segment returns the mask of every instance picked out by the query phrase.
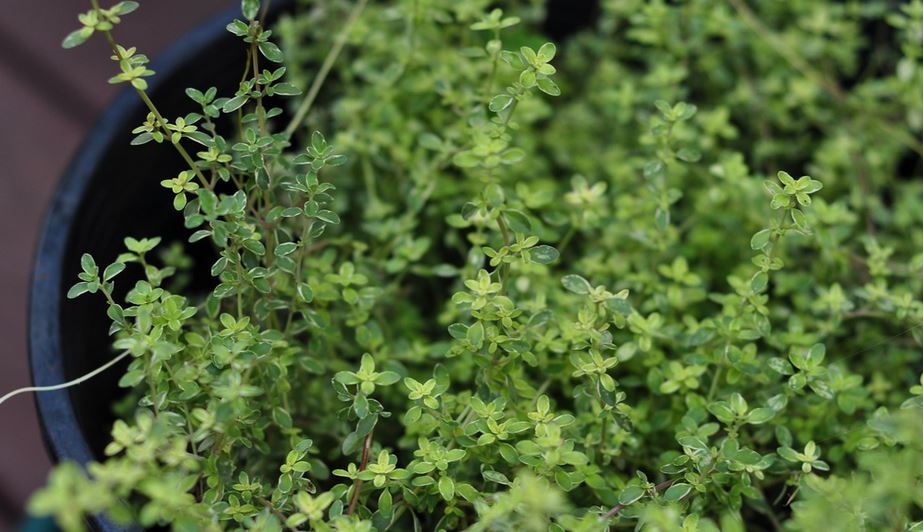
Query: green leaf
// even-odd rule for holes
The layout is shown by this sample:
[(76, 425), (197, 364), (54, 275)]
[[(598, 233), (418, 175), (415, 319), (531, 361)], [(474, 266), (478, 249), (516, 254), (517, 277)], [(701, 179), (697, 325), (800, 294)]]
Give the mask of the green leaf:
[(121, 1), (116, 4), (111, 8), (114, 13), (121, 16), (128, 14), (136, 10), (140, 7), (139, 3), (135, 1)]
[(539, 245), (530, 249), (529, 251), (532, 262), (540, 264), (549, 264), (555, 261), (559, 258), (559, 252), (553, 247), (546, 245)]
[(503, 188), (497, 184), (493, 183), (484, 188), (484, 196), (490, 206), (495, 208), (499, 207), (504, 203), (505, 195)]
[(500, 94), (495, 96), (490, 100), (489, 105), (489, 109), (493, 112), (498, 112), (502, 111), (510, 106), (514, 101), (513, 97), (507, 94)]
[(536, 83), (537, 78), (535, 72), (532, 70), (524, 70), (519, 77), (519, 82), (523, 87), (528, 88), (534, 87)]
[(288, 429), (292, 428), (293, 424), (291, 416), (287, 411), (280, 407), (275, 407), (273, 410), (273, 419), (277, 425), (284, 429)]
[(442, 497), (446, 502), (450, 501), (454, 498), (455, 492), (455, 485), (454, 481), (450, 478), (446, 476), (442, 476), (438, 483), (438, 488), (440, 493)]
[(695, 148), (691, 147), (686, 147), (679, 149), (676, 153), (677, 158), (686, 162), (698, 162), (701, 158), (701, 151)]
[(456, 483), (455, 487), (458, 494), (468, 502), (473, 502), (481, 498), (479, 491), (470, 484), (466, 483)]
[(546, 63), (550, 61), (555, 57), (556, 53), (556, 47), (554, 43), (550, 42), (545, 42), (539, 49), (536, 55), (539, 60)]
[(508, 444), (504, 443), (499, 445), (499, 450), (500, 454), (504, 460), (508, 463), (513, 465), (518, 464), (519, 460), (519, 455), (515, 448)]
[(708, 405), (708, 409), (716, 418), (725, 423), (730, 423), (735, 420), (736, 416), (727, 403), (721, 402), (716, 402)]
[(262, 55), (271, 61), (278, 63), (282, 63), (284, 59), (283, 53), (277, 45), (269, 41), (265, 41), (260, 43), (258, 47)]
[[(358, 448), (361, 443), (364, 436), (360, 436), (355, 432), (350, 432), (344, 439), (341, 446), (341, 452), (345, 455), (349, 455), (354, 453)], [(368, 419), (374, 416), (369, 416), (364, 419)]]
[(226, 101), (223, 106), (222, 109), (223, 112), (228, 113), (235, 111), (244, 105), (249, 99), (249, 94), (243, 94), (234, 97)]
[(69, 290), (67, 294), (67, 299), (73, 299), (89, 291), (89, 286), (87, 282), (78, 282), (72, 286)]
[(769, 408), (762, 407), (755, 409), (748, 414), (746, 419), (748, 424), (762, 424), (767, 422), (773, 418), (776, 412)]
[[(290, 83), (280, 83), (272, 86), (272, 90), (274, 95), (292, 96), (299, 95), (302, 93), (301, 89)], [(330, 164), (329, 160), (327, 164)]]
[(750, 285), (751, 291), (754, 293), (760, 293), (765, 290), (768, 284), (769, 277), (767, 273), (763, 271), (759, 271), (752, 277)]
[(729, 401), (729, 405), (732, 411), (738, 416), (742, 416), (746, 414), (749, 408), (748, 404), (744, 397), (739, 393), (735, 392), (730, 395)]
[(377, 414), (373, 414), (361, 419), (360, 419), (356, 426), (355, 434), (360, 438), (363, 438), (369, 434), (373, 430), (377, 423), (379, 417)]
[(631, 485), (624, 488), (621, 492), (618, 499), (620, 505), (629, 505), (639, 500), (644, 496), (645, 492), (642, 488), (636, 485)]
[(391, 371), (383, 371), (376, 376), (375, 381), (376, 385), (387, 386), (393, 384), (401, 380), (401, 376), (397, 372)]
[(378, 502), (378, 510), (384, 515), (391, 515), (393, 508), (393, 504), (392, 497), (388, 489), (384, 489), (379, 497)]
[(84, 253), (81, 257), (81, 267), (85, 273), (95, 277), (98, 273), (98, 268), (93, 258), (90, 254)]
[(359, 384), (361, 381), (355, 373), (346, 371), (340, 371), (335, 374), (334, 378), (336, 381), (346, 385), (352, 385)]
[(264, 245), (259, 240), (253, 239), (247, 239), (242, 241), (243, 247), (252, 253), (258, 256), (262, 256), (265, 255), (266, 250)]
[(260, 7), (260, 0), (242, 0), (241, 5), (242, 14), (246, 19), (250, 20), (254, 20), (259, 13)]
[(528, 234), (532, 233), (532, 225), (531, 221), (527, 215), (521, 211), (512, 209), (506, 209), (503, 214), (507, 221), (509, 226), (515, 233)]
[(362, 392), (355, 397), (354, 404), (354, 408), (356, 415), (360, 418), (364, 418), (368, 416), (369, 412), (369, 405), (368, 401), (366, 397)]
[(180, 211), (184, 209), (187, 203), (187, 199), (186, 194), (182, 192), (175, 195), (173, 202), (173, 206), (175, 210)]
[(555, 82), (548, 78), (537, 78), (535, 81), (539, 89), (546, 94), (553, 96), (558, 96), (561, 94), (561, 90)]
[(301, 300), (305, 302), (309, 303), (313, 301), (314, 295), (313, 291), (310, 286), (306, 283), (299, 283), (296, 290)]
[(278, 257), (286, 256), (294, 252), (297, 248), (297, 244), (292, 242), (285, 242), (277, 245), (274, 251), (274, 255)]
[(677, 441), (683, 446), (692, 449), (696, 451), (703, 452), (708, 450), (708, 446), (706, 442), (697, 436), (685, 436), (677, 438)]
[(497, 471), (491, 470), (485, 470), (481, 472), (485, 480), (508, 486), (512, 484), (506, 476), (501, 473)]
[(649, 177), (657, 175), (660, 175), (664, 168), (664, 163), (659, 159), (656, 159), (646, 162), (642, 170), (644, 177)]
[(692, 486), (686, 483), (675, 483), (664, 492), (664, 499), (669, 502), (677, 502), (684, 498), (691, 490)]
[(580, 276), (575, 274), (570, 274), (562, 277), (562, 285), (571, 292), (582, 295), (590, 294), (591, 286), (587, 280)]
[(770, 240), (772, 232), (770, 229), (764, 229), (754, 234), (750, 241), (750, 245), (753, 250), (761, 250), (767, 246)]
[(327, 210), (319, 210), (316, 214), (317, 218), (327, 223), (332, 224), (340, 224), (340, 218), (335, 212)]
[(664, 100), (655, 100), (654, 105), (661, 113), (665, 117), (669, 117), (673, 114), (672, 108), (668, 102)]
[(61, 46), (66, 49), (73, 48), (85, 42), (94, 32), (92, 28), (85, 27), (78, 30), (76, 30), (67, 35), (62, 42)]
[(791, 209), (791, 217), (794, 224), (800, 228), (804, 230), (809, 230), (809, 225), (807, 219), (804, 213), (799, 209)]
[(103, 274), (103, 280), (108, 281), (112, 279), (120, 273), (125, 269), (125, 264), (120, 262), (115, 262), (106, 268)]
[(818, 344), (813, 345), (806, 353), (805, 362), (805, 369), (811, 369), (816, 368), (821, 364), (825, 357), (826, 349), (824, 344)]
[(800, 462), (797, 452), (791, 448), (787, 447), (781, 447), (776, 450), (779, 456), (788, 461), (793, 462)]
[(226, 28), (229, 32), (237, 36), (241, 37), (247, 34), (249, 30), (249, 26), (245, 23), (239, 20), (235, 20), (226, 26)]
[(125, 373), (120, 379), (118, 383), (120, 387), (129, 388), (133, 387), (137, 385), (144, 380), (145, 376), (144, 371), (138, 370), (130, 370)]
[(484, 325), (479, 321), (468, 328), (466, 335), (467, 341), (474, 347), (478, 348), (482, 345), (484, 336)]

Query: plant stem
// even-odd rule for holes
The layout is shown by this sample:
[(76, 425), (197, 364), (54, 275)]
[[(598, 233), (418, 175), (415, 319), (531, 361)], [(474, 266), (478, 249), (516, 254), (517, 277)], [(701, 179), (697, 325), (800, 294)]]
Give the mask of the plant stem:
[(551, 379), (547, 377), (542, 383), (538, 389), (532, 403), (534, 408), (537, 403), (538, 399), (547, 389), (551, 383)]
[[(179, 142), (173, 143), (171, 142), (177, 151), (196, 175), (203, 187), (210, 190), (212, 188), (210, 184), (189, 154)], [(165, 135), (169, 136), (170, 132), (166, 127), (166, 122), (158, 110), (145, 91), (136, 88), (136, 91), (149, 109), (155, 116)]]
[[(236, 290), (237, 314), (237, 320), (241, 319), (243, 315), (243, 308), (242, 293), (239, 286)], [(235, 263), (236, 270), (237, 274), (237, 282), (243, 285), (243, 272), (242, 267), (240, 261), (240, 254), (238, 259)], [(240, 248), (237, 249), (239, 254)]]
[(777, 532), (783, 532), (784, 529), (781, 524), (778, 518), (773, 510), (771, 505), (765, 495), (762, 489), (759, 489), (760, 494), (767, 506), (765, 514), (770, 521), (773, 526), (773, 529)]
[(274, 515), (279, 519), (282, 525), (286, 527), (290, 531), (294, 532), (298, 530), (298, 529), (285, 525), (286, 519), (285, 515), (275, 508), (270, 501), (262, 497), (259, 497), (258, 500)]
[(154, 411), (155, 417), (159, 416), (159, 410), (156, 399), (157, 389), (154, 379), (153, 380), (154, 374), (151, 370), (153, 354), (145, 354), (145, 380), (147, 381), (149, 389), (151, 405)]
[[(503, 293), (506, 293), (506, 287), (505, 282), (509, 269), (509, 265), (502, 261), (498, 268), (498, 279), (502, 286)], [(497, 218), (498, 226), (501, 232), (504, 244), (504, 246), (509, 246), (511, 242), (510, 241), (509, 232), (501, 214)]]
[(519, 98), (516, 98), (511, 105), (507, 114), (502, 123), (503, 128), (506, 129), (508, 126), (519, 102)]
[(297, 254), (295, 274), (293, 278), (295, 283), (291, 305), (288, 311), (284, 332), (287, 333), (292, 323), (298, 298), (297, 288), (301, 279), (302, 265), (307, 255), (311, 250), (307, 243), (308, 238), (313, 224), (313, 220), (306, 222), (302, 232), (300, 245), (302, 245)]
[[(499, 64), (500, 50), (498, 49), (493, 55), (490, 73), (487, 80), (487, 88), (485, 97), (489, 100), (492, 96), (494, 81)], [(494, 39), (498, 41), (500, 40), (500, 31), (498, 29), (494, 31)], [(502, 45), (498, 48), (502, 49)]]
[(259, 87), (259, 74), (258, 57), (256, 40), (254, 39), (250, 46), (252, 72), (255, 86), (259, 94), (256, 101), (259, 126), (260, 131), (262, 135), (266, 135), (265, 111), (262, 102), (262, 91)]
[(500, 229), (504, 243), (507, 247), (510, 243), (509, 233), (505, 223), (503, 219), (502, 215), (499, 215), (497, 219), (499, 229)]
[[(134, 87), (136, 91), (150, 111), (154, 114), (162, 131), (169, 138), (170, 132), (166, 127), (166, 122), (159, 111), (147, 95), (145, 90)], [(178, 142), (174, 143), (171, 142), (182, 157), (186, 161), (190, 168), (196, 175), (204, 187), (210, 190), (209, 182), (201, 172), (187, 152)], [(111, 32), (108, 30), (103, 33), (111, 48), (115, 57), (121, 60), (122, 56)], [(100, 10), (98, 0), (92, 0), (93, 7), (98, 11)]]
[(263, 0), (260, 12), (258, 19), (261, 26), (265, 26), (265, 22), (270, 6), (271, 0)]
[(338, 35), (331, 50), (326, 57), (305, 98), (299, 107), (295, 115), (285, 129), (285, 133), (290, 136), (302, 123), (327, 77), (332, 67), (342, 50), (352, 27), (367, 4), (367, 0), (358, 0), (348, 18), (344, 27)]
[[(366, 467), (368, 461), (369, 451), (371, 444), (374, 431), (370, 431), (364, 441), (362, 457), (359, 468), (359, 472), (362, 472)], [(348, 508), (347, 515), (352, 515), (358, 502), (358, 499), (362, 484), (362, 480), (358, 478), (354, 480), (353, 493), (350, 504)]]
[(471, 411), (470, 403), (468, 406), (466, 406), (456, 419), (456, 423), (461, 425), (463, 421)]
[(573, 237), (576, 233), (576, 225), (572, 224), (571, 225), (568, 230), (560, 241), (558, 245), (558, 250), (559, 254), (563, 254), (564, 251), (567, 247)]
[(407, 46), (408, 52), (402, 70), (413, 63), (417, 45), (416, 30), (419, 17), (419, 0), (413, 0), (412, 13), (407, 32)]
[(707, 402), (711, 402), (717, 390), (717, 386), (722, 376), (722, 373), (724, 368), (723, 364), (719, 364), (717, 368), (714, 376), (712, 380), (706, 400)]

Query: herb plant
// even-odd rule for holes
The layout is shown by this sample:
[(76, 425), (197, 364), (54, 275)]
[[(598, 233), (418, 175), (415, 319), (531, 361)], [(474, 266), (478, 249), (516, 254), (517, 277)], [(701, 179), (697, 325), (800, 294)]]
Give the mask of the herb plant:
[[(106, 297), (115, 349), (132, 360), (121, 379), (135, 405), (113, 428), (106, 460), (85, 467), (61, 463), (30, 503), (33, 513), (53, 514), (66, 530), (80, 530), (86, 514), (105, 512), (116, 521), (186, 530), (601, 530), (630, 527), (652, 530), (921, 530), (923, 464), (923, 332), (923, 183), (919, 180), (923, 151), (923, 2), (603, 1), (595, 24), (556, 46), (541, 35), (542, 2), (473, 0), (317, 1), (265, 29), (259, 0), (242, 1), (243, 17), (227, 26), (248, 53), (246, 74), (235, 94), (190, 87), (190, 113), (164, 117), (147, 95), (148, 59), (113, 36), (116, 24), (139, 5), (127, 0), (105, 9), (95, 1), (63, 46), (69, 48), (97, 34), (108, 40), (120, 72), (109, 82), (130, 84), (151, 111), (131, 142), (172, 145), (189, 168), (162, 181), (195, 241), (215, 248), (214, 288), (201, 299), (165, 288), (179, 262), (159, 260), (157, 235), (133, 235), (114, 264), (97, 264), (88, 254), (69, 297), (90, 293)], [(120, 302), (111, 295), (125, 268), (142, 268), (144, 276)], [(235, 125), (225, 132), (215, 125), (225, 116)]]

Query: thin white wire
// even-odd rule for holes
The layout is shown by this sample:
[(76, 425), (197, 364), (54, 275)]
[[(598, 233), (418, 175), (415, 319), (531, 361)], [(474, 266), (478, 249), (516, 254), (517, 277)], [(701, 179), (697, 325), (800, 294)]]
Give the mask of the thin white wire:
[(52, 391), (66, 388), (80, 384), (94, 377), (111, 367), (130, 354), (130, 351), (125, 351), (103, 365), (86, 374), (71, 381), (56, 385), (47, 386), (29, 387), (19, 388), (8, 393), (0, 398), (0, 404), (17, 395), (28, 392), (35, 392)]

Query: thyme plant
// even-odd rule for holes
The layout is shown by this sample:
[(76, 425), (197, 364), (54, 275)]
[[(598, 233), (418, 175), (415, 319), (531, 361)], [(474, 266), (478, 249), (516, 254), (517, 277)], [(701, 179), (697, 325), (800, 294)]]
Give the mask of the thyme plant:
[[(632, 527), (648, 530), (920, 530), (923, 517), (923, 383), (921, 379), (923, 302), (923, 182), (919, 181), (923, 148), (923, 2), (602, 1), (596, 23), (555, 46), (542, 35), (543, 3), (437, 0), (308, 2), (267, 30), (259, 0), (242, 1), (242, 17), (227, 26), (249, 58), (236, 93), (190, 87), (188, 115), (165, 117), (147, 95), (148, 59), (115, 34), (117, 23), (139, 5), (125, 0), (105, 9), (95, 1), (63, 44), (72, 47), (97, 34), (109, 42), (119, 71), (109, 82), (130, 84), (151, 111), (131, 142), (170, 145), (189, 167), (163, 180), (194, 241), (208, 241), (215, 251), (214, 286), (202, 299), (166, 289), (178, 262), (158, 259), (158, 235), (126, 235), (125, 252), (109, 265), (87, 256), (69, 298), (88, 293), (107, 299), (114, 349), (131, 360), (121, 380), (134, 405), (114, 426), (105, 459), (88, 465), (59, 464), (30, 504), (32, 512), (53, 515), (66, 530), (80, 530), (87, 514), (105, 513), (118, 522), (187, 530), (598, 530)], [(111, 295), (125, 268), (140, 268), (145, 276), (119, 302)], [(225, 116), (235, 125), (226, 131), (215, 126)]]

